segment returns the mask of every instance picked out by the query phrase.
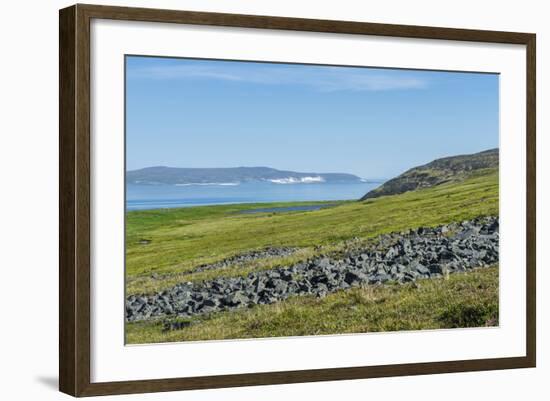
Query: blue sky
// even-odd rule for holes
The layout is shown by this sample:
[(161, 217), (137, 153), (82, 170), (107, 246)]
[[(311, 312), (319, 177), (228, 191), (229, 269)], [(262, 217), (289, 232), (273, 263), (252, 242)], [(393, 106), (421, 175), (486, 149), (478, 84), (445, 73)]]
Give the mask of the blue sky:
[(267, 166), (281, 169), (305, 172), (347, 172), (366, 178), (390, 178), (414, 166), (426, 163), (438, 157), (475, 152), (498, 147), (499, 113), (498, 75), (488, 74), (404, 70), (356, 67), (343, 67), (127, 56), (126, 61), (127, 170), (151, 166), (197, 167)]

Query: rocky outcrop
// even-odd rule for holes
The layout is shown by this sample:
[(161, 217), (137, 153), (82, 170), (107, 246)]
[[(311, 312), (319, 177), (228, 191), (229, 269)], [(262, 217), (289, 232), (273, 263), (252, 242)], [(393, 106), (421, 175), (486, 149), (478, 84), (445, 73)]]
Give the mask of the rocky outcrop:
[(245, 277), (222, 277), (200, 283), (182, 283), (160, 293), (152, 295), (131, 296), (126, 299), (126, 321), (135, 321), (166, 317), (185, 317), (252, 306), (260, 304), (269, 304), (283, 300), (291, 296), (308, 295), (324, 296), (329, 293), (358, 286), (382, 284), (390, 281), (404, 283), (423, 278), (430, 278), (492, 265), (499, 261), (499, 226), (498, 217), (487, 217), (433, 228), (420, 228), (403, 233), (396, 233), (380, 236), (374, 245), (357, 247), (336, 255), (325, 255), (287, 267), (250, 273)]
[(461, 181), (484, 169), (493, 169), (498, 168), (499, 162), (499, 149), (492, 149), (482, 152), (469, 155), (463, 155), (443, 158), (435, 160), (425, 165), (413, 168), (398, 176), (386, 182), (379, 187), (367, 193), (361, 200), (389, 195), (393, 195), (419, 189), (431, 187), (445, 183)]

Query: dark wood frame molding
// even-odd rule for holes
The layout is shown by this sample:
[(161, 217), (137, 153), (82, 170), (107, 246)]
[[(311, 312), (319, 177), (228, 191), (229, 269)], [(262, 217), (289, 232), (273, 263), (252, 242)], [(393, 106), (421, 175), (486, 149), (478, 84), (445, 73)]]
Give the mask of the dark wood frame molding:
[[(60, 69), (59, 73), (60, 91), (59, 115), (60, 133), (59, 207), (60, 225), (59, 362), (59, 391), (75, 396), (85, 396), (182, 390), (367, 378), (534, 367), (536, 363), (536, 272), (535, 261), (536, 171), (535, 140), (536, 60), (535, 56), (536, 34), (353, 22), (182, 11), (87, 5), (78, 4), (61, 10), (59, 16), (60, 38)], [(90, 22), (91, 18), (285, 30), (466, 41), (518, 44), (526, 46), (527, 86), (527, 202), (526, 317), (526, 356), (520, 357), (437, 362), (244, 374), (95, 383), (90, 383), (90, 127)]]

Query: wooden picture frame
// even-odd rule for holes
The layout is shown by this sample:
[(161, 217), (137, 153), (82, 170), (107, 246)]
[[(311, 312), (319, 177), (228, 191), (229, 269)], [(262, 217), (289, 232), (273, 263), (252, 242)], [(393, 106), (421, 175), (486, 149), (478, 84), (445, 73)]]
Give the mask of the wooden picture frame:
[[(367, 378), (534, 367), (536, 363), (536, 291), (535, 254), (536, 239), (535, 138), (535, 56), (536, 34), (353, 22), (212, 13), (88, 5), (79, 4), (60, 10), (59, 18), (60, 38), (59, 112), (60, 136), (59, 208), (60, 224), (59, 360), (59, 391), (75, 396), (85, 396), (199, 389)], [(92, 383), (90, 377), (91, 354), (90, 313), (90, 76), (90, 20), (101, 19), (266, 29), (381, 36), (526, 45), (527, 94), (527, 117), (526, 121), (527, 143), (527, 176), (526, 279), (526, 355), (521, 357), (482, 359), (389, 365), (255, 373), (129, 381)]]

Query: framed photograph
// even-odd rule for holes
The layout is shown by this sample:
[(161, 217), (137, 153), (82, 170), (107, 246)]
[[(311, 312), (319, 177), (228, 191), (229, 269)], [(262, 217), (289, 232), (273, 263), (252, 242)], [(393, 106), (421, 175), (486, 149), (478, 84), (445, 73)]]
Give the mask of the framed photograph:
[(60, 11), (60, 391), (76, 396), (132, 393), (534, 367), (536, 359), (535, 270), (535, 34), (86, 5), (76, 5)]

